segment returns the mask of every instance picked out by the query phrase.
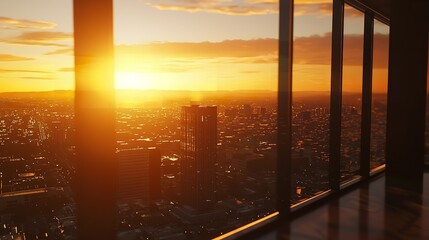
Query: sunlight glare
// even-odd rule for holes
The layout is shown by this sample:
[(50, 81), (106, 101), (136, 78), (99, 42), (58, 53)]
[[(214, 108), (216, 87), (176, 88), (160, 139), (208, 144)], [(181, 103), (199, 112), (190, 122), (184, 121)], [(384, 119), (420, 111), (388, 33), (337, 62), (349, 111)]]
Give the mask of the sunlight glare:
[(120, 89), (128, 89), (133, 90), (144, 89), (148, 89), (149, 87), (149, 83), (147, 78), (143, 73), (135, 72), (115, 72), (115, 89), (119, 90)]

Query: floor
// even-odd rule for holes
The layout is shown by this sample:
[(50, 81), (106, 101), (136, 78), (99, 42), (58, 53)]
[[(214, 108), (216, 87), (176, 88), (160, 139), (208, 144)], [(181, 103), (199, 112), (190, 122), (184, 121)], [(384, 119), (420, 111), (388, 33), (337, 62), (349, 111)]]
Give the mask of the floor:
[(346, 194), (304, 215), (299, 217), (288, 224), (283, 225), (274, 230), (254, 239), (257, 240), (274, 240), (291, 239), (298, 240), (303, 239), (307, 240), (314, 239), (398, 239), (429, 239), (429, 173), (425, 173), (423, 183), (423, 194), (418, 194), (408, 189), (385, 187), (386, 180), (384, 176), (378, 178), (365, 185)]

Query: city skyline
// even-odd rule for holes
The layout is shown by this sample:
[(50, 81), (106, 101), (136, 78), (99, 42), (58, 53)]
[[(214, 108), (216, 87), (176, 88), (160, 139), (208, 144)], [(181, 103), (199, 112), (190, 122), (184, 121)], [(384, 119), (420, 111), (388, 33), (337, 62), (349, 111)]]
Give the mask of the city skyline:
[[(205, 104), (213, 107), (198, 107), (201, 111), (195, 112), (190, 108), (187, 119), (183, 114), (190, 99), (180, 97), (173, 102), (166, 102), (165, 106), (153, 106), (116, 109), (116, 150), (119, 162), (118, 196), (118, 233), (122, 234), (134, 228), (145, 229), (140, 235), (161, 239), (165, 236), (185, 235), (188, 231), (188, 239), (197, 239), (213, 237), (230, 230), (236, 225), (241, 225), (273, 211), (274, 207), (273, 191), (275, 180), (272, 165), (275, 155), (275, 98), (240, 98), (230, 101), (223, 99), (206, 99)], [(25, 215), (27, 219), (57, 217), (60, 223), (55, 230), (48, 230), (43, 223), (33, 222), (19, 226), (15, 235), (25, 234), (29, 237), (39, 235), (73, 236), (76, 230), (75, 223), (70, 220), (76, 217), (72, 209), (76, 208), (73, 191), (75, 140), (75, 114), (73, 110), (73, 101), (63, 95), (53, 95), (49, 98), (34, 98), (20, 93), (21, 98), (16, 96), (0, 98), (4, 107), (0, 112), (0, 170), (9, 174), (3, 174), (4, 194), (0, 196), (0, 207), (15, 211), (14, 202), (18, 198), (18, 207), (25, 210), (28, 205), (21, 200), (25, 195), (32, 199), (31, 204), (38, 204), (37, 198), (49, 203), (54, 202), (61, 205), (39, 205), (44, 212), (41, 216), (32, 213)], [(181, 147), (188, 142), (190, 147), (212, 149), (195, 155)], [(255, 120), (262, 123), (255, 128), (255, 134), (249, 138), (249, 129), (239, 125), (254, 125)], [(156, 146), (159, 155), (149, 161), (146, 150)], [(198, 162), (194, 169), (183, 163), (186, 155)], [(155, 194), (151, 193), (151, 181), (160, 186)], [(8, 222), (4, 235), (15, 226), (13, 222)], [(233, 214), (237, 217), (227, 219), (230, 224), (218, 226)], [(190, 182), (198, 174), (201, 184)], [(33, 229), (34, 225), (45, 230), (41, 234)], [(204, 122), (194, 124), (191, 120), (200, 120), (203, 116)], [(185, 140), (185, 134), (195, 142)], [(186, 201), (185, 195), (195, 200)], [(208, 206), (204, 206), (207, 200), (212, 200)], [(192, 159), (186, 159), (191, 166)], [(237, 147), (241, 149), (235, 155)]]
[[(132, 107), (116, 107), (116, 151), (119, 155), (119, 174), (127, 172), (126, 178), (119, 178), (118, 207), (118, 233), (124, 234), (131, 229), (143, 229), (140, 235), (161, 239), (165, 236), (182, 236), (188, 232), (188, 239), (205, 239), (258, 219), (275, 211), (277, 109), (276, 94), (268, 98), (266, 94), (253, 96), (249, 95), (220, 98), (217, 93), (203, 99), (199, 105), (208, 107), (188, 106), (193, 97), (177, 96), (160, 104), (150, 104)], [(76, 228), (70, 220), (76, 213), (63, 210), (76, 208), (72, 193), (73, 171), (75, 118), (72, 99), (60, 94), (39, 98), (26, 94), (6, 95), (0, 99), (4, 107), (0, 113), (0, 150), (5, 150), (0, 157), (0, 169), (7, 172), (3, 177), (5, 194), (1, 200), (6, 207), (23, 193), (35, 199), (43, 192), (42, 196), (45, 201), (63, 203), (52, 207), (42, 205), (43, 209), (59, 219), (58, 229), (65, 231), (59, 234), (52, 230), (45, 230), (49, 235), (72, 236)], [(327, 120), (329, 116), (329, 95), (321, 95), (320, 100), (304, 96), (294, 103), (292, 124), (293, 128), (292, 168), (294, 193), (291, 200), (292, 205), (314, 196), (327, 187)], [(378, 95), (374, 95), (374, 123), (371, 127), (374, 134), (372, 167), (377, 167), (385, 161), (382, 146), (386, 103)], [(360, 109), (359, 96), (355, 94), (343, 99), (346, 106), (345, 116), (349, 118), (344, 127), (350, 128), (356, 125), (356, 117)], [(356, 175), (354, 162), (344, 159), (345, 167), (342, 175), (345, 180)], [(31, 227), (37, 225), (31, 221), (19, 229), (19, 233), (37, 234)], [(147, 150), (156, 147), (160, 154), (148, 162)], [(155, 194), (150, 192), (151, 181), (160, 186)], [(204, 154), (192, 154), (192, 148), (205, 148)], [(203, 207), (205, 200), (211, 200), (211, 204)], [(344, 135), (345, 139), (353, 140), (352, 135)], [(214, 185), (210, 186), (210, 178), (214, 179)], [(199, 187), (197, 179), (205, 183)], [(25, 203), (20, 203), (21, 208), (25, 209)], [(29, 214), (29, 219), (37, 216)], [(10, 221), (10, 229), (14, 226)]]
[(395, 236), (418, 239), (426, 237), (424, 199), (427, 193), (429, 150), (429, 92), (427, 61), (428, 23), (420, 20), (429, 15), (429, 5), (419, 0), (408, 3), (384, 0), (132, 0), (1, 0), (0, 5), (0, 159), (0, 239), (75, 240), (80, 239), (127, 240), (176, 240), (284, 238), (391, 238)]

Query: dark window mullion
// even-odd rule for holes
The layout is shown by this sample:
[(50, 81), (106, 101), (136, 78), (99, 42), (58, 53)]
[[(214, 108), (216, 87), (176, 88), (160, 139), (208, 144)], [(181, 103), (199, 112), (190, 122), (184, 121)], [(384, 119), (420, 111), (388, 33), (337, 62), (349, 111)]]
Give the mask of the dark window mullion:
[(367, 178), (369, 177), (370, 167), (370, 154), (371, 132), (371, 120), (372, 98), (372, 84), (373, 62), (373, 51), (374, 29), (374, 16), (366, 12), (365, 16), (364, 31), (363, 75), (362, 100), (361, 144), (360, 172), (361, 177)]
[(277, 208), (280, 213), (280, 218), (288, 218), (290, 211), (291, 185), (291, 136), (292, 132), (291, 128), (292, 116), (292, 71), (293, 31), (293, 12), (294, 0), (280, 0), (279, 39), (279, 61), (278, 90), (278, 143), (277, 147), (278, 151), (277, 162)]
[(331, 91), (330, 114), (330, 143), (329, 150), (330, 148), (329, 171), (329, 185), (331, 190), (339, 190), (340, 182), (340, 166), (341, 134), (341, 118), (342, 96), (343, 47), (344, 23), (344, 4), (343, 0), (333, 0), (333, 13), (332, 36), (331, 77)]
[(75, 163), (76, 175), (74, 180), (77, 208), (77, 223), (78, 239), (95, 239), (112, 240), (116, 239), (116, 174), (117, 168), (115, 154), (115, 112), (114, 105), (113, 30), (113, 0), (74, 0), (74, 36), (75, 70), (75, 107), (76, 139), (76, 159)]

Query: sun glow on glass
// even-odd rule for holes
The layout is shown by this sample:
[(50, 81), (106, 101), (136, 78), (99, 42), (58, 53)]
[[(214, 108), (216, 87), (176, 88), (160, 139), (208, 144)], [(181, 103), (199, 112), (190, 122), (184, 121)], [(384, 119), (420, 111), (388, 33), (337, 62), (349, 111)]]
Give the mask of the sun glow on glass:
[(149, 80), (147, 76), (143, 73), (135, 72), (115, 72), (115, 89), (131, 89), (135, 90), (142, 89), (149, 89), (151, 85)]

